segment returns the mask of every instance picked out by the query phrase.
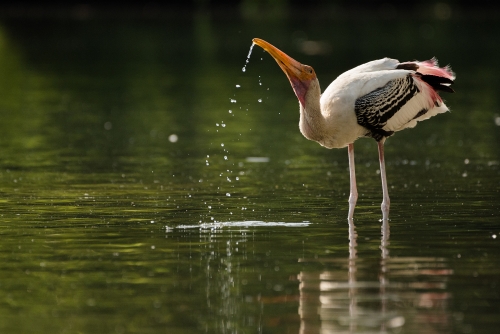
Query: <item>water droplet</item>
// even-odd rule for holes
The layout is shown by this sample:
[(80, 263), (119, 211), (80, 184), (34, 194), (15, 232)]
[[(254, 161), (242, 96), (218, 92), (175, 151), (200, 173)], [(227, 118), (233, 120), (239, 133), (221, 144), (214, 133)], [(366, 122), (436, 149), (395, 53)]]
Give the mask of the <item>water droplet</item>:
[(249, 59), (251, 55), (253, 48), (255, 44), (253, 42), (249, 50), (249, 52), (247, 56), (247, 59)]
[(236, 88), (240, 88), (241, 86), (238, 84), (236, 84)]
[(108, 121), (109, 122), (105, 122), (104, 125), (104, 129), (107, 130), (111, 130), (112, 128), (112, 123)]
[(222, 127), (226, 127), (226, 124), (222, 123), (221, 125)]
[(228, 157), (226, 156), (224, 156), (224, 160), (228, 160)]
[(224, 147), (224, 143), (221, 143), (221, 147)]
[(261, 103), (262, 101), (262, 99), (258, 99), (258, 102)]
[(175, 134), (171, 134), (168, 138), (169, 141), (173, 143), (176, 143), (178, 140), (178, 136)]
[(231, 114), (232, 112), (232, 110), (227, 111)]
[(235, 99), (230, 99), (231, 104), (232, 103), (236, 103), (238, 101)]
[(242, 69), (243, 72), (247, 71), (246, 70), (246, 66), (249, 62), (250, 57), (252, 52), (252, 50), (255, 44), (253, 42), (249, 50), (245, 64)]
[(231, 197), (231, 194), (230, 193), (226, 193), (227, 198), (228, 197)]

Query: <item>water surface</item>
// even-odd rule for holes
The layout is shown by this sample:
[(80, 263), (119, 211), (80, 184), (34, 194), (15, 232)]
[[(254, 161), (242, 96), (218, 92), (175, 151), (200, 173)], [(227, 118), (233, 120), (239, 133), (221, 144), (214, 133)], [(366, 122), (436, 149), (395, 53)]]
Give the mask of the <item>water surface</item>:
[[(326, 333), (334, 332), (455, 333), (491, 333), (498, 329), (500, 260), (499, 192), (500, 188), (498, 69), (499, 48), (495, 43), (498, 21), (471, 20), (301, 21), (218, 20), (199, 14), (194, 19), (112, 20), (4, 19), (0, 26), (0, 112), (2, 116), (0, 144), (0, 235), (0, 330), (7, 333)], [(267, 39), (295, 58), (314, 67), (324, 88), (341, 72), (367, 60), (388, 56), (404, 60), (438, 57), (443, 65), (450, 63), (457, 74), (456, 94), (444, 96), (452, 111), (393, 136), (386, 144), (387, 171), (391, 198), (391, 220), (384, 225), (380, 220), (381, 189), (375, 141), (362, 139), (355, 143), (359, 197), (353, 224), (346, 220), (349, 183), (347, 149), (327, 150), (303, 138), (298, 131), (298, 103), (284, 75), (270, 56), (255, 48), (245, 72), (241, 72), (253, 36)]]

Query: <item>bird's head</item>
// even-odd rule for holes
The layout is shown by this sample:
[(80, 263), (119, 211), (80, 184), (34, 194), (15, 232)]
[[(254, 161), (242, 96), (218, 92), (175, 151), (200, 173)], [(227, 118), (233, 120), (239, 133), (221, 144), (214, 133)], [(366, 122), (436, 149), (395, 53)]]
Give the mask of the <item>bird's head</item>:
[(310, 66), (302, 64), (287, 55), (283, 52), (264, 40), (258, 38), (254, 38), (253, 43), (261, 47), (273, 57), (287, 76), (295, 93), (303, 107), (306, 105), (305, 100), (306, 94), (312, 81), (317, 79), (314, 69)]

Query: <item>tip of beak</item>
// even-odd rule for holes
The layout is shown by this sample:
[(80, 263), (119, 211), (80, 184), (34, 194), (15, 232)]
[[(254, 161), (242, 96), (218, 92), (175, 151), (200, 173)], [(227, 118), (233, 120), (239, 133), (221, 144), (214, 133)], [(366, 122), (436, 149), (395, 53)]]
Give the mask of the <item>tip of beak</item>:
[(259, 38), (253, 38), (252, 40), (253, 44), (257, 45), (261, 47), (265, 50), (267, 51), (269, 48), (269, 43)]
[(271, 44), (259, 38), (253, 38), (252, 42), (267, 51), (275, 60), (287, 76), (297, 96), (303, 105), (306, 93), (312, 80), (313, 80), (317, 77), (311, 67), (302, 64), (292, 58)]

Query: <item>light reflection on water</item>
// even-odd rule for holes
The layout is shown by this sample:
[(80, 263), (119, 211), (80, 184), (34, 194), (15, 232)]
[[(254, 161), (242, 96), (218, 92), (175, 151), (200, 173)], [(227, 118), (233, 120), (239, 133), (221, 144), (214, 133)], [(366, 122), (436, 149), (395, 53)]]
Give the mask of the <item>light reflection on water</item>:
[[(301, 320), (300, 333), (335, 333), (398, 332), (402, 328), (411, 333), (441, 333), (451, 331), (453, 326), (447, 306), (451, 295), (447, 290), (447, 282), (453, 273), (443, 258), (398, 257), (393, 259), (389, 255), (389, 239), (390, 231), (389, 222), (383, 221), (380, 249), (381, 253), (378, 268), (374, 266), (367, 267), (365, 262), (357, 256), (357, 235), (353, 221), (349, 225), (349, 257), (345, 260), (328, 257), (317, 259), (298, 259), (303, 263), (314, 261), (320, 262), (324, 267), (322, 271), (302, 272), (298, 275), (300, 296), (299, 316)], [(375, 275), (379, 276), (377, 281), (368, 280)]]
[[(368, 254), (364, 248), (362, 255), (358, 254), (358, 235), (353, 221), (344, 229), (334, 224), (330, 227), (332, 233), (347, 232), (349, 239), (338, 249), (348, 249), (348, 257), (342, 258), (335, 252), (318, 255), (305, 241), (315, 224), (309, 223), (247, 221), (239, 222), (210, 223), (201, 225), (183, 225), (167, 229), (166, 233), (171, 234), (178, 230), (199, 230), (199, 250), (193, 244), (192, 253), (204, 252), (202, 259), (206, 280), (202, 284), (205, 290), (205, 301), (211, 315), (203, 321), (207, 332), (236, 332), (243, 329), (259, 332), (330, 333), (436, 333), (454, 332), (456, 328), (469, 328), (462, 325), (463, 313), (449, 306), (454, 297), (448, 282), (453, 279), (454, 271), (447, 258), (424, 256), (403, 256), (391, 257), (390, 252), (390, 224), (386, 221), (382, 223), (377, 255), (374, 247)], [(292, 237), (295, 230), (302, 241), (292, 245), (283, 244), (281, 251), (270, 244), (285, 240), (276, 236), (284, 233)], [(327, 226), (316, 226), (318, 237), (326, 232)], [(334, 238), (330, 241), (335, 245), (339, 241)], [(366, 236), (361, 243), (366, 243)], [(295, 257), (295, 264), (290, 263)]]
[[(204, 223), (193, 225), (179, 225), (175, 227), (178, 229), (195, 229), (206, 230), (208, 229), (213, 230), (222, 228), (227, 227), (231, 228), (234, 227), (241, 227), (245, 228), (260, 227), (305, 227), (309, 225), (309, 222), (276, 222), (254, 221), (240, 221), (242, 222), (235, 221), (237, 222), (224, 222)], [(169, 226), (166, 228), (170, 230)]]

